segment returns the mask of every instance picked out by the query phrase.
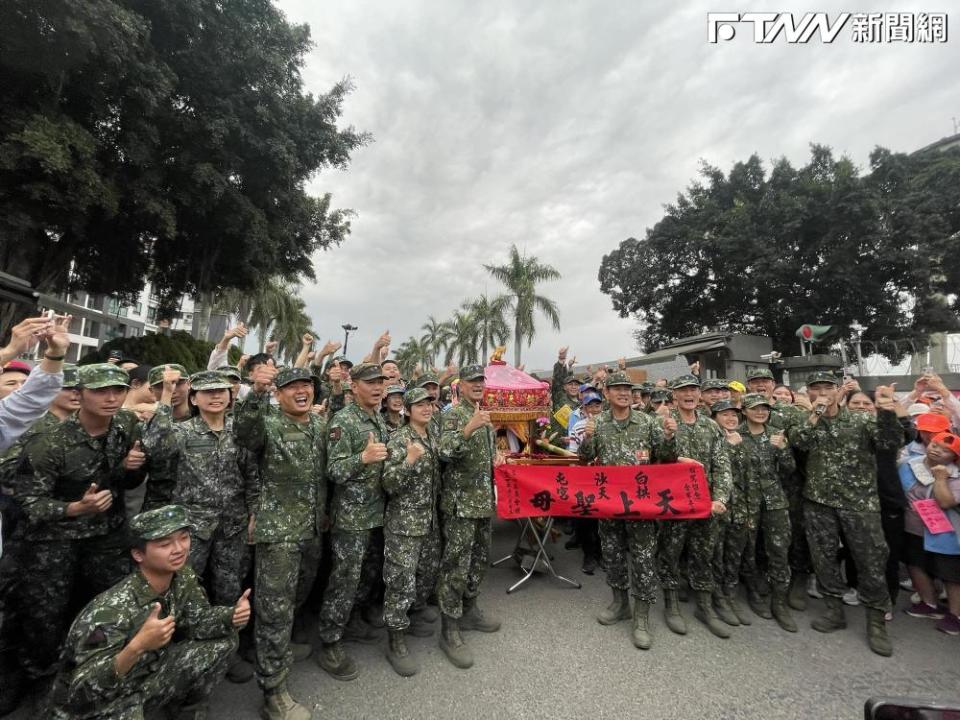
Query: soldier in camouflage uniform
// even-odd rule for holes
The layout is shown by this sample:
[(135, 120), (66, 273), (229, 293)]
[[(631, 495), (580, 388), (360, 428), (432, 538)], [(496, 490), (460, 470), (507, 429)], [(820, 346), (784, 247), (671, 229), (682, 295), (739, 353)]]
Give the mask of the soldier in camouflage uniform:
[(714, 378), (703, 381), (701, 385), (701, 395), (700, 406), (707, 416), (711, 416), (712, 412), (712, 406), (716, 403), (725, 400), (730, 400), (731, 394), (728, 381), (724, 379), (720, 379)]
[[(412, 388), (403, 395), (409, 421), (392, 435), (387, 445), (388, 455), (384, 470), (383, 485), (387, 498), (384, 527), (385, 544), (383, 577), (386, 587), (384, 614), (390, 638), (388, 658), (397, 673), (403, 676), (413, 675), (420, 670), (405, 644), (404, 634), (413, 624), (407, 613), (419, 604), (423, 606), (436, 585), (439, 556), (437, 501), (440, 483), (439, 437), (430, 433), (430, 422), (435, 410), (432, 400), (423, 388)], [(432, 634), (432, 630), (421, 624), (425, 634)]]
[(818, 582), (826, 604), (826, 613), (812, 622), (812, 628), (821, 632), (831, 632), (847, 627), (841, 598), (846, 589), (837, 560), (841, 530), (856, 565), (860, 601), (866, 608), (868, 640), (871, 650), (883, 656), (892, 655), (892, 644), (887, 636), (884, 615), (891, 605), (884, 577), (888, 551), (882, 531), (876, 473), (876, 450), (896, 452), (904, 442), (903, 430), (894, 411), (895, 401), (888, 397), (877, 397), (877, 419), (867, 413), (854, 413), (838, 406), (837, 378), (829, 373), (816, 373), (807, 382), (814, 409), (806, 421), (794, 426), (790, 432), (791, 442), (807, 452), (804, 503), (807, 537)]
[(391, 385), (386, 388), (383, 400), (383, 405), (381, 413), (390, 432), (393, 433), (403, 425), (404, 419), (402, 412), (403, 408), (403, 398), (405, 390), (403, 386), (399, 385)]
[[(246, 502), (250, 518), (248, 531), (255, 547), (255, 634), (257, 682), (264, 694), (263, 716), (269, 720), (308, 720), (310, 712), (290, 697), (286, 683), (293, 661), (309, 656), (310, 646), (298, 646), (291, 642), (295, 611), (304, 603), (315, 578), (321, 553), (320, 535), (325, 525), (325, 427), (322, 419), (311, 412), (316, 388), (315, 380), (306, 368), (286, 368), (278, 372), (272, 364), (260, 364), (252, 372), (253, 389), (235, 412), (234, 430), (238, 443), (254, 454), (259, 462), (259, 482), (252, 482), (256, 475), (247, 477)], [(278, 405), (271, 406), (269, 391), (274, 384)]]
[(440, 402), (440, 382), (438, 376), (432, 372), (425, 372), (410, 383), (410, 389), (415, 388), (423, 388), (428, 394), (435, 406), (435, 411), (432, 416), (430, 422), (430, 429), (438, 438), (442, 430), (441, 423), (442, 405)]
[[(579, 390), (580, 384), (576, 377), (569, 370), (574, 361), (567, 362), (567, 347), (562, 347), (559, 352), (557, 361), (554, 366), (551, 382), (551, 398), (552, 402), (551, 423), (551, 435), (555, 434), (558, 439), (567, 436), (567, 426), (559, 422), (555, 415), (565, 407), (572, 411), (576, 410), (579, 406)], [(555, 440), (555, 444), (562, 445), (559, 441)]]
[(32, 571), (21, 579), (20, 598), (24, 642), (21, 651), (24, 669), (31, 679), (52, 673), (59, 645), (68, 626), (70, 609), (113, 585), (129, 572), (124, 505), (124, 491), (139, 484), (143, 455), (135, 445), (137, 416), (121, 407), (127, 391), (127, 372), (108, 363), (83, 366), (77, 371), (82, 394), (80, 410), (39, 438), (30, 458), (34, 473), (22, 479), (21, 498), (27, 521), (20, 562)]
[(352, 636), (365, 641), (373, 634), (360, 617), (361, 605), (370, 601), (382, 572), (382, 529), (385, 499), (383, 494), (382, 477), (389, 430), (378, 410), (384, 390), (385, 375), (377, 363), (361, 363), (351, 368), (351, 379), (357, 400), (339, 412), (329, 424), (327, 471), (334, 485), (331, 513), (331, 535), (332, 567), (320, 614), (320, 637), (324, 647), (318, 662), (335, 679), (354, 680), (358, 674), (356, 663), (344, 650), (341, 642), (349, 623)]
[[(189, 381), (186, 369), (181, 365), (175, 363), (162, 365), (151, 368), (147, 381), (150, 386), (156, 401), (160, 402), (165, 389), (164, 372), (168, 370), (175, 373), (175, 381), (171, 380), (174, 389), (168, 400), (172, 422), (179, 423), (189, 421), (192, 416), (189, 403)], [(174, 503), (174, 491), (177, 481), (176, 457), (164, 458), (157, 456), (148, 458), (146, 468), (148, 475), (142, 506), (144, 511)]]
[(672, 408), (673, 400), (672, 392), (666, 388), (659, 388), (655, 387), (651, 392), (650, 397), (650, 401), (645, 411), (649, 414), (656, 414), (658, 409), (664, 406), (668, 408)]
[(216, 372), (226, 378), (231, 387), (230, 406), (231, 411), (240, 397), (240, 392), (242, 385), (242, 375), (238, 367), (230, 365), (224, 365), (216, 368)]
[[(714, 635), (721, 638), (730, 638), (729, 630), (718, 619), (713, 608), (713, 593), (715, 586), (712, 566), (717, 541), (718, 523), (713, 517), (700, 520), (664, 522), (659, 534), (658, 561), (660, 579), (665, 595), (665, 618), (670, 629), (679, 634), (686, 634), (686, 624), (679, 607), (680, 561), (685, 545), (687, 550), (689, 569), (689, 582), (697, 597), (696, 617), (703, 622)], [(673, 394), (676, 408), (670, 412), (678, 424), (677, 439), (677, 452), (679, 456), (692, 459), (703, 465), (713, 502), (713, 515), (725, 513), (732, 486), (730, 459), (725, 449), (724, 435), (716, 423), (698, 412), (700, 389), (699, 380), (693, 375), (682, 375), (672, 381), (670, 388)]]
[(97, 597), (82, 610), (70, 628), (61, 657), (62, 665), (51, 692), (48, 717), (58, 720), (79, 720), (106, 718), (113, 720), (139, 720), (164, 706), (179, 720), (206, 718), (207, 698), (226, 670), (228, 660), (237, 647), (237, 629), (244, 626), (250, 617), (249, 590), (231, 605), (212, 607), (187, 561), (190, 543), (189, 522), (185, 509), (177, 506), (168, 506), (139, 514), (130, 521), (131, 553), (139, 569)]
[[(656, 520), (601, 520), (599, 529), (607, 582), (613, 593), (613, 601), (597, 618), (602, 625), (612, 625), (631, 616), (628, 589), (634, 595), (634, 618), (633, 642), (639, 649), (649, 649), (652, 643), (649, 631), (649, 606), (656, 601), (656, 575), (655, 560), (657, 529)], [(632, 382), (624, 372), (614, 372), (606, 381), (611, 409), (603, 411), (596, 420), (588, 418), (583, 440), (578, 449), (580, 459), (604, 465), (639, 465), (651, 462), (675, 462), (677, 458), (675, 437), (676, 423), (632, 410)]]
[(437, 591), (442, 620), (440, 646), (452, 664), (464, 670), (473, 664), (472, 652), (462, 639), (461, 630), (478, 630), (482, 632), (496, 632), (500, 627), (500, 621), (484, 615), (477, 605), (477, 596), (488, 565), (491, 537), (491, 519), (494, 509), (493, 468), (496, 457), (494, 433), (489, 413), (480, 408), (484, 387), (484, 368), (480, 365), (469, 365), (460, 370), (460, 403), (444, 413), (440, 447), (440, 458), (446, 463), (442, 476), (440, 505), (443, 545)]
[(743, 471), (738, 477), (731, 508), (732, 522), (724, 548), (724, 570), (722, 590), (728, 598), (735, 596), (744, 549), (749, 546), (748, 539), (762, 529), (767, 562), (767, 577), (773, 593), (772, 615), (783, 629), (792, 632), (798, 631), (787, 601), (790, 576), (788, 553), (790, 538), (789, 505), (781, 482), (794, 471), (794, 459), (783, 432), (767, 427), (771, 406), (766, 397), (759, 394), (748, 394), (743, 397), (743, 411), (746, 419), (740, 430)]

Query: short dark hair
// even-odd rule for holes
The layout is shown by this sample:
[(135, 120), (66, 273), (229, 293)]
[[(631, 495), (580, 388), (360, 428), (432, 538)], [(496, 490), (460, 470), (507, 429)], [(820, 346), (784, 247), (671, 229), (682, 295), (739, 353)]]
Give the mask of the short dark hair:
[(138, 386), (147, 382), (151, 367), (146, 365), (138, 365), (138, 366), (128, 371), (131, 387), (135, 381)]
[(257, 366), (262, 364), (266, 364), (273, 359), (272, 355), (265, 353), (257, 353), (249, 357), (245, 365), (245, 369), (248, 374)]

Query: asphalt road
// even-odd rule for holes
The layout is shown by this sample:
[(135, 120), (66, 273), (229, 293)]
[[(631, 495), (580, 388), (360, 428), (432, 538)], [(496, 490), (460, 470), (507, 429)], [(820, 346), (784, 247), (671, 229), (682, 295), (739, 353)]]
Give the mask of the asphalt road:
[[(806, 613), (798, 613), (800, 633), (786, 634), (771, 620), (755, 619), (753, 626), (735, 629), (731, 640), (716, 639), (692, 617), (692, 601), (684, 608), (691, 631), (685, 637), (672, 634), (662, 621), (662, 603), (650, 611), (654, 645), (650, 651), (637, 651), (630, 642), (630, 622), (603, 628), (593, 616), (610, 598), (600, 570), (593, 578), (580, 573), (580, 551), (564, 551), (561, 540), (553, 546), (557, 571), (584, 582), (579, 591), (538, 575), (510, 596), (504, 592), (520, 575), (512, 562), (490, 570), (480, 600), (485, 611), (502, 619), (504, 628), (497, 634), (467, 633), (476, 661), (472, 670), (454, 669), (439, 649), (435, 638), (409, 640), (422, 665), (421, 673), (408, 680), (395, 675), (384, 656), (386, 637), (377, 645), (348, 645), (361, 667), (360, 679), (350, 682), (333, 681), (310, 659), (295, 666), (289, 687), (296, 698), (313, 708), (315, 718), (358, 719), (587, 718), (724, 718), (763, 719), (862, 718), (864, 700), (875, 694), (960, 699), (960, 639), (937, 632), (932, 621), (911, 618), (901, 612), (907, 598), (902, 594), (894, 621), (888, 625), (895, 649), (893, 658), (876, 657), (866, 646), (864, 610), (847, 607), (848, 629), (826, 636), (809, 629), (809, 621), (821, 606), (814, 600)], [(223, 683), (212, 696), (210, 720), (244, 720), (258, 718), (262, 700), (254, 682), (241, 686)], [(515, 524), (495, 521), (494, 558), (508, 554), (516, 537)]]

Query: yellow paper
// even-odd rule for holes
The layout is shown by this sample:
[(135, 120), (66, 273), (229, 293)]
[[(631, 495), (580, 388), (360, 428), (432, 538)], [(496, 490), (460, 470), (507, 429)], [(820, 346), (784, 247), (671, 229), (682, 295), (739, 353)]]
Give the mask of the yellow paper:
[(553, 416), (563, 429), (566, 430), (571, 413), (571, 409), (568, 405), (564, 405), (554, 413)]

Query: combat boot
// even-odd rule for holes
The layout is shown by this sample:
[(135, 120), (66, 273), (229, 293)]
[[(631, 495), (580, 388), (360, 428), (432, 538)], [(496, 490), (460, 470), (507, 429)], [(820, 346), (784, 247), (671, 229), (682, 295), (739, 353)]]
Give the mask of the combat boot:
[(397, 674), (403, 677), (409, 677), (415, 675), (419, 670), (419, 665), (409, 651), (405, 642), (404, 631), (401, 629), (388, 629), (388, 645), (387, 658), (393, 668)]
[(441, 613), (441, 621), (442, 625), (439, 645), (447, 657), (454, 666), (461, 669), (468, 669), (474, 664), (472, 653), (464, 641), (460, 633), (457, 619)]
[(806, 590), (807, 578), (806, 574), (797, 573), (792, 576), (788, 599), (788, 603), (791, 608), (798, 611), (805, 611), (807, 607), (807, 595)]
[(811, 622), (811, 627), (818, 632), (829, 633), (846, 628), (847, 625), (842, 602), (840, 598), (829, 596), (824, 596), (825, 610), (823, 614)]
[(680, 610), (679, 590), (664, 590), (664, 596), (665, 603), (664, 614), (666, 623), (670, 630), (677, 634), (684, 635), (688, 632), (686, 622)]
[(720, 638), (727, 639), (730, 637), (730, 632), (720, 621), (713, 609), (712, 598), (712, 594), (708, 591), (698, 591), (696, 601), (695, 617), (703, 623), (709, 629), (711, 633)]
[(408, 612), (409, 626), (406, 633), (414, 637), (431, 637), (434, 633), (434, 628), (429, 622), (425, 620), (422, 613), (417, 611), (412, 610)]
[(312, 645), (296, 643), (290, 642), (289, 647), (292, 654), (294, 662), (301, 662), (309, 658), (313, 651)]
[(717, 616), (726, 624), (735, 627), (741, 624), (737, 615), (734, 611), (727, 596), (721, 590), (716, 590), (712, 595), (713, 607)]
[(171, 720), (207, 720), (208, 716), (208, 706), (206, 700), (205, 702), (182, 706), (176, 710), (174, 714), (170, 715)]
[(633, 611), (633, 623), (632, 640), (634, 645), (639, 649), (647, 650), (652, 646), (652, 639), (649, 629), (649, 603), (635, 599)]
[(425, 603), (414, 605), (410, 610), (408, 614), (409, 615), (417, 614), (422, 622), (433, 624), (439, 619), (439, 613), (436, 608)]
[(344, 629), (343, 636), (343, 640), (370, 644), (378, 641), (378, 634), (363, 619), (359, 610), (355, 607), (351, 614), (348, 622)]
[(600, 624), (608, 626), (630, 618), (631, 615), (628, 591), (616, 588), (612, 588), (613, 596), (613, 600), (608, 607), (598, 614), (597, 619)]
[(463, 614), (459, 621), (459, 629), (462, 631), (477, 631), (487, 633), (491, 633), (499, 631), (501, 626), (501, 622), (494, 618), (485, 616), (483, 612), (477, 607), (477, 598), (464, 598), (463, 603)]
[(792, 615), (788, 600), (788, 593), (786, 589), (774, 588), (771, 604), (771, 609), (773, 617), (783, 630), (790, 632), (797, 632), (798, 628), (796, 623)]
[(757, 615), (765, 619), (771, 619), (773, 616), (770, 609), (768, 599), (762, 596), (756, 586), (747, 585), (747, 602), (752, 611)]
[(337, 680), (348, 681), (356, 679), (359, 673), (356, 663), (344, 650), (341, 642), (337, 641), (330, 643), (324, 643), (317, 661), (320, 667)]
[(238, 653), (234, 653), (231, 657), (227, 672), (226, 677), (231, 683), (241, 684), (245, 683), (252, 679), (254, 674), (253, 666), (249, 663), (242, 659)]
[(264, 706), (261, 713), (262, 720), (311, 720), (311, 713), (307, 708), (293, 700), (289, 693), (284, 683), (264, 695)]
[(363, 607), (361, 611), (361, 617), (367, 625), (374, 629), (380, 629), (385, 627), (383, 609), (382, 605), (369, 605)]
[(891, 656), (893, 651), (892, 644), (888, 636), (884, 616), (884, 611), (872, 608), (866, 608), (867, 622), (867, 636), (870, 649), (875, 653), (882, 656), (887, 657)]
[(740, 603), (735, 589), (725, 594), (731, 608), (742, 626), (748, 626), (752, 624), (751, 613), (746, 611)]

